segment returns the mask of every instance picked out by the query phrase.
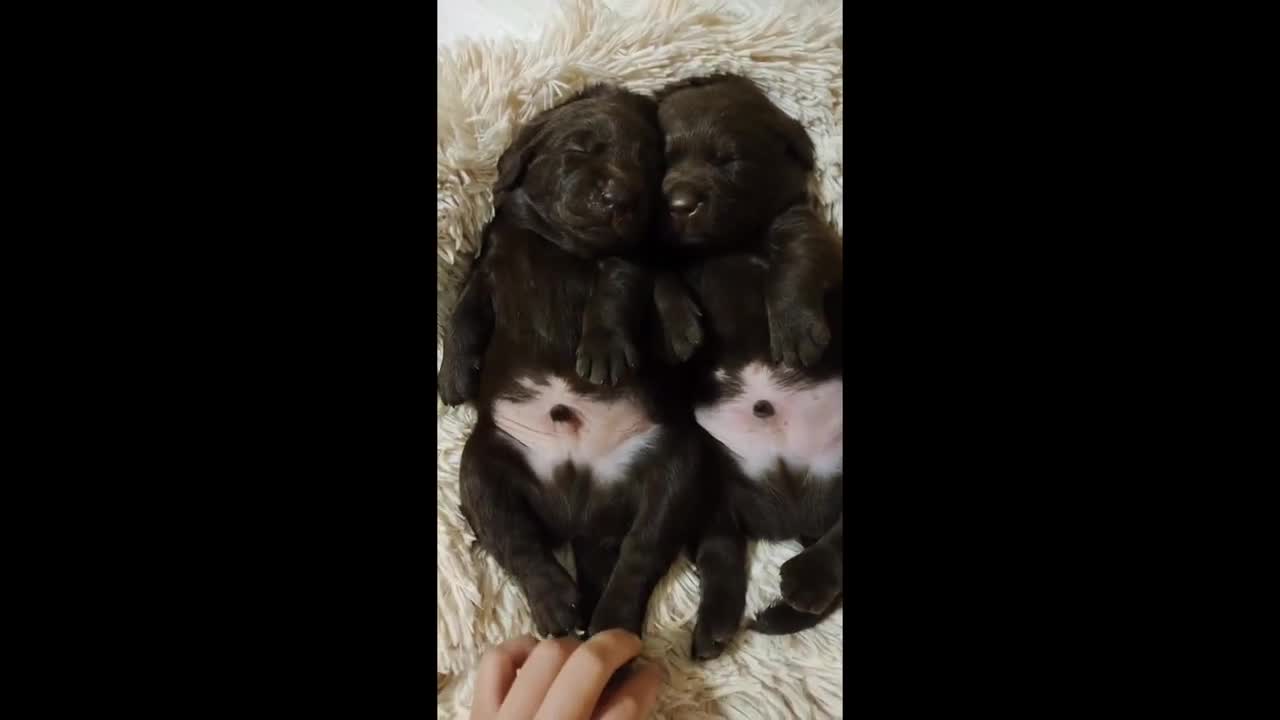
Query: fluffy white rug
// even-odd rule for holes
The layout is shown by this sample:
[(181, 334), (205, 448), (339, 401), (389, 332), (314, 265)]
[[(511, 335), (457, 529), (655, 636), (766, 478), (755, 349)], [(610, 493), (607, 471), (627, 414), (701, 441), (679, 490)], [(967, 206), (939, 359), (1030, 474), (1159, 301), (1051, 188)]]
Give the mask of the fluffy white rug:
[[(610, 81), (647, 94), (673, 80), (715, 72), (734, 72), (753, 78), (783, 110), (803, 123), (816, 144), (819, 194), (831, 222), (842, 231), (842, 10), (840, 2), (779, 2), (775, 8), (742, 15), (707, 4), (685, 1), (635, 2), (623, 16), (597, 0), (568, 0), (545, 34), (536, 41), (470, 41), (438, 50), (437, 205), (437, 364), (444, 325), (475, 252), (479, 232), (492, 213), (490, 188), (497, 159), (519, 124), (593, 81)], [(843, 611), (838, 611), (812, 631), (778, 638), (744, 632), (722, 657), (702, 664), (690, 661), (690, 643), (698, 597), (698, 581), (686, 557), (681, 556), (651, 598), (645, 633), (645, 655), (665, 667), (670, 678), (660, 695), (656, 718), (827, 718), (841, 715)], [(534, 628), (524, 598), (489, 556), (471, 547), (473, 537), (459, 511), (458, 466), (462, 447), (476, 415), (470, 406), (450, 410), (438, 401), (437, 580), (437, 671), (453, 676), (438, 694), (438, 718), (459, 718), (467, 716), (477, 660), (488, 647)], [(749, 617), (778, 595), (779, 565), (800, 550), (797, 543), (757, 543), (751, 550), (751, 579), (747, 609)]]

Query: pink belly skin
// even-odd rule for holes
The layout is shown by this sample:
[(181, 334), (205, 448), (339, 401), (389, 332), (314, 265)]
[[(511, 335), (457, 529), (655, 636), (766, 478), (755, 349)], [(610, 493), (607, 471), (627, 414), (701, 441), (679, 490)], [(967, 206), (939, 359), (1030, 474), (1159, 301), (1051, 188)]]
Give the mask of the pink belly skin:
[[(742, 369), (739, 378), (745, 387), (742, 394), (714, 405), (696, 408), (695, 413), (698, 423), (732, 452), (745, 475), (752, 480), (764, 480), (782, 462), (790, 472), (816, 480), (830, 478), (842, 474), (843, 437), (842, 395), (842, 379), (827, 380), (810, 386), (782, 387), (775, 379), (771, 367), (754, 362)], [(756, 414), (761, 400), (771, 405), (772, 414), (762, 418)], [(717, 371), (717, 379), (727, 379), (723, 371)]]
[[(662, 428), (650, 420), (638, 404), (628, 399), (605, 403), (573, 393), (561, 378), (551, 377), (546, 385), (539, 385), (527, 378), (521, 379), (520, 384), (535, 395), (532, 399), (519, 402), (500, 400), (495, 403), (493, 413), (495, 423), (522, 453), (537, 477), (544, 482), (551, 481), (554, 469), (568, 462), (580, 470), (590, 470), (594, 481), (609, 483), (621, 480), (637, 455), (656, 441)], [(560, 421), (553, 420), (553, 410), (558, 406), (564, 406), (555, 412)]]

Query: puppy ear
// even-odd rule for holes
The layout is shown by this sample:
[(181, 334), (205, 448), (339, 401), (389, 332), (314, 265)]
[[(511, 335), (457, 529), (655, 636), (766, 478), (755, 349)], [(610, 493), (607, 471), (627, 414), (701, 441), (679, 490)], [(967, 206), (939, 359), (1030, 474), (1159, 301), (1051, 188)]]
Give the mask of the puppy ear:
[(534, 156), (539, 139), (539, 134), (546, 122), (549, 111), (541, 114), (523, 126), (517, 134), (515, 139), (501, 155), (497, 165), (497, 179), (494, 186), (494, 194), (511, 190), (519, 183), (527, 166)]
[(586, 87), (583, 91), (570, 102), (586, 98), (612, 98), (630, 106), (644, 116), (646, 120), (656, 127), (657, 121), (657, 101), (652, 97), (636, 93), (615, 85), (605, 84), (595, 84)]
[(731, 92), (735, 91), (747, 102), (760, 109), (764, 118), (772, 116), (774, 120), (772, 124), (784, 143), (786, 151), (806, 172), (813, 171), (815, 164), (815, 151), (812, 141), (801, 124), (780, 110), (750, 78), (729, 74), (715, 74), (706, 76), (688, 78), (671, 84), (659, 90), (655, 97), (659, 103), (680, 90), (718, 85), (726, 85)]
[(725, 83), (737, 83), (758, 92), (758, 88), (748, 78), (724, 73), (690, 77), (667, 84), (658, 90), (654, 95), (654, 99), (659, 103), (672, 94), (681, 90)]
[(787, 153), (807, 172), (813, 171), (815, 164), (815, 151), (813, 143), (803, 126), (796, 120), (778, 111), (779, 119), (777, 126), (785, 144)]

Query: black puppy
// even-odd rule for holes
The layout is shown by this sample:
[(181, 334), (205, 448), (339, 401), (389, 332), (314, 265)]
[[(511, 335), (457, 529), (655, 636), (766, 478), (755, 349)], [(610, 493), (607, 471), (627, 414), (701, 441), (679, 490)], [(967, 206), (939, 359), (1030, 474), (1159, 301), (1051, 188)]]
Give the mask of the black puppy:
[[(462, 510), (479, 541), (517, 581), (527, 597), (538, 632), (562, 636), (584, 626), (592, 633), (616, 626), (640, 633), (649, 596), (688, 536), (697, 497), (698, 442), (686, 405), (655, 391), (664, 384), (663, 363), (640, 363), (641, 356), (659, 348), (651, 276), (640, 264), (651, 236), (653, 199), (660, 177), (660, 143), (653, 101), (616, 88), (596, 86), (525, 125), (499, 160), (494, 217), (483, 232), (481, 250), (452, 317), (439, 378), (440, 396), (448, 405), (475, 398), (480, 418), (463, 451), (460, 470)], [(552, 555), (553, 547), (570, 542), (578, 574), (578, 586)]]
[[(696, 419), (707, 439), (706, 476), (718, 479), (721, 495), (694, 553), (703, 591), (693, 645), (696, 658), (716, 657), (737, 630), (744, 610), (746, 585), (745, 538), (800, 539), (807, 548), (782, 566), (782, 600), (756, 617), (753, 628), (766, 633), (793, 632), (813, 625), (835, 606), (842, 589), (842, 423), (841, 250), (838, 238), (812, 207), (806, 185), (813, 168), (813, 146), (802, 126), (779, 110), (750, 81), (731, 75), (684, 81), (659, 93), (659, 121), (665, 137), (667, 168), (662, 187), (669, 204), (671, 239), (684, 260), (678, 278), (667, 273), (658, 279), (658, 294), (678, 297), (679, 280), (691, 289), (704, 315), (705, 345), (690, 363)], [(675, 301), (661, 304), (665, 325), (675, 328), (695, 322)]]

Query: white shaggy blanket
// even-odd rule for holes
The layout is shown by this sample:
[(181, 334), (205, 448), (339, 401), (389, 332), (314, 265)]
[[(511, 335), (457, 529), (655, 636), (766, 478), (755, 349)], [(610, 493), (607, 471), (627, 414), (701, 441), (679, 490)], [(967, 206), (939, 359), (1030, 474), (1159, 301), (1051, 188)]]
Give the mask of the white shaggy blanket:
[[(839, 2), (776, 2), (776, 8), (741, 15), (705, 3), (674, 0), (621, 4), (626, 14), (619, 14), (599, 0), (566, 0), (562, 14), (538, 40), (467, 41), (438, 49), (437, 184), (437, 365), (445, 323), (473, 257), (482, 225), (492, 216), (491, 192), (497, 158), (521, 123), (593, 81), (610, 81), (647, 94), (676, 79), (716, 72), (732, 72), (751, 77), (783, 110), (804, 124), (816, 146), (818, 189), (828, 219), (842, 232), (842, 9)], [(816, 628), (792, 636), (770, 637), (744, 631), (719, 659), (697, 664), (689, 656), (698, 598), (698, 579), (683, 554), (654, 592), (645, 628), (645, 655), (665, 668), (670, 677), (659, 697), (656, 718), (825, 718), (841, 716), (843, 611), (836, 612)], [(476, 661), (492, 644), (534, 630), (525, 599), (490, 557), (470, 546), (474, 538), (459, 511), (458, 465), (463, 445), (476, 416), (472, 406), (450, 409), (438, 401), (437, 580), (437, 671), (452, 676), (438, 695), (438, 718), (464, 718), (468, 714)], [(779, 565), (799, 551), (798, 543), (756, 543), (751, 550), (748, 618), (779, 595)]]

